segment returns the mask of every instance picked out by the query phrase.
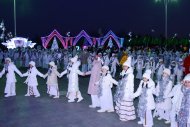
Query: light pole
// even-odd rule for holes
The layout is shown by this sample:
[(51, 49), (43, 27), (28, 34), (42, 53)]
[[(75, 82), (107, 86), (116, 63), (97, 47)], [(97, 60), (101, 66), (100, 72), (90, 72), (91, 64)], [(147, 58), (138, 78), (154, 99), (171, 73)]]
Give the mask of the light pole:
[(179, 0), (155, 0), (155, 2), (162, 2), (163, 1), (164, 2), (165, 12), (165, 37), (167, 41), (168, 35), (168, 4), (172, 2), (176, 2)]
[(14, 0), (14, 32), (15, 38), (17, 34), (16, 33), (16, 0)]

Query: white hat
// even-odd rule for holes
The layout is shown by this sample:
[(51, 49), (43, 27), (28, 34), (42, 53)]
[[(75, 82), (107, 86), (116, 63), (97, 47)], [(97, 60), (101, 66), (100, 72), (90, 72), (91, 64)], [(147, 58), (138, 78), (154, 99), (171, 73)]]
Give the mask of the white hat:
[(183, 81), (190, 81), (190, 74), (188, 74), (184, 77)]
[(142, 55), (138, 55), (138, 58), (142, 58)]
[(30, 65), (35, 66), (35, 62), (34, 61), (30, 61), (29, 64)]
[(77, 54), (75, 57), (71, 58), (71, 62), (75, 63), (76, 61), (77, 63), (78, 58)]
[(131, 57), (126, 58), (128, 59), (123, 63), (123, 66), (126, 66), (131, 67)]
[(106, 51), (105, 53), (104, 51), (103, 55), (107, 55)]
[(169, 75), (171, 74), (171, 73), (170, 69), (166, 68), (167, 69), (164, 69), (163, 73), (165, 73)]
[(11, 59), (9, 58), (5, 58), (5, 61), (7, 61), (11, 62)]
[(164, 59), (159, 59), (159, 62), (162, 62), (163, 60)]
[(109, 67), (105, 65), (101, 68), (106, 70), (109, 71)]
[(152, 71), (149, 69), (144, 72), (151, 75)]
[(56, 66), (54, 62), (52, 60), (49, 64), (50, 66), (55, 67)]
[(143, 75), (144, 78), (149, 79), (150, 79), (150, 74), (145, 72)]
[(181, 58), (177, 61), (182, 62), (183, 62), (183, 58), (182, 60)]
[(98, 55), (102, 55), (101, 51), (100, 53), (99, 51)]

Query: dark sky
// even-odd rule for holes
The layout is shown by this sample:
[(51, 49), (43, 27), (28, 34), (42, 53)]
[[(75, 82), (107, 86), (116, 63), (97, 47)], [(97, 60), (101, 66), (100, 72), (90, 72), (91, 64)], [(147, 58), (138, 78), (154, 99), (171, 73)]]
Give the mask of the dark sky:
[[(138, 34), (143, 34), (164, 35), (164, 8), (163, 3), (155, 3), (154, 0), (16, 0), (17, 6), (17, 35), (27, 37), (33, 38), (37, 36), (43, 36), (48, 35), (55, 27), (63, 36), (68, 30), (74, 36), (82, 30), (86, 30), (90, 35), (95, 36), (99, 28), (105, 33), (111, 29), (112, 30), (119, 35), (127, 34), (130, 30), (131, 31)], [(190, 0), (178, 0), (178, 3), (170, 3), (168, 9), (168, 33), (170, 37), (177, 33), (181, 37), (187, 37), (190, 32)], [(14, 32), (13, 11), (13, 0), (0, 0), (0, 20), (3, 19), (8, 30)], [(155, 33), (151, 33), (151, 29), (155, 29)]]

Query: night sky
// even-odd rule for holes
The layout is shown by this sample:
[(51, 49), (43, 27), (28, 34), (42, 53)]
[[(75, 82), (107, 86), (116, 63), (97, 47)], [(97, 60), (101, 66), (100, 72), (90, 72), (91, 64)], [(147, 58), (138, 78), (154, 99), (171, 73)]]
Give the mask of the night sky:
[[(164, 8), (163, 3), (157, 3), (153, 0), (16, 0), (17, 6), (17, 35), (20, 36), (32, 38), (48, 35), (53, 29), (57, 29), (64, 36), (66, 32), (70, 31), (72, 36), (76, 35), (83, 29), (88, 32), (92, 36), (97, 36), (98, 30), (100, 27), (105, 35), (110, 29), (120, 36), (124, 35), (131, 31), (137, 34), (145, 35), (146, 34), (150, 34), (154, 36), (164, 35)], [(187, 37), (190, 32), (190, 0), (178, 0), (178, 2), (169, 4), (168, 11), (168, 34), (171, 38), (176, 32), (181, 37)], [(13, 11), (13, 0), (0, 0), (0, 20), (3, 19), (5, 23), (7, 30), (14, 32)], [(155, 30), (155, 32), (151, 32), (151, 28)]]

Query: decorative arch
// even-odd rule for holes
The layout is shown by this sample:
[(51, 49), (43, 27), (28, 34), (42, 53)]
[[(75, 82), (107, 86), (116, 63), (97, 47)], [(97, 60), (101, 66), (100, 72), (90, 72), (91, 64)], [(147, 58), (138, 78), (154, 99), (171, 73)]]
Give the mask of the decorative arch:
[(45, 37), (41, 37), (43, 47), (46, 48), (47, 48), (47, 47), (49, 43), (53, 37), (57, 37), (62, 44), (65, 49), (67, 48), (67, 46), (61, 34), (55, 29), (51, 32), (51, 34)]
[(82, 37), (83, 37), (88, 41), (91, 46), (93, 45), (93, 42), (90, 36), (89, 36), (83, 29), (75, 38), (73, 42), (73, 46), (75, 46)]
[(118, 37), (110, 30), (103, 38), (101, 42), (102, 47), (108, 39), (111, 38), (115, 41), (119, 49), (120, 48), (122, 47), (120, 43), (120, 38)]

